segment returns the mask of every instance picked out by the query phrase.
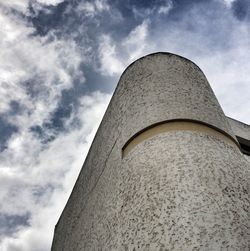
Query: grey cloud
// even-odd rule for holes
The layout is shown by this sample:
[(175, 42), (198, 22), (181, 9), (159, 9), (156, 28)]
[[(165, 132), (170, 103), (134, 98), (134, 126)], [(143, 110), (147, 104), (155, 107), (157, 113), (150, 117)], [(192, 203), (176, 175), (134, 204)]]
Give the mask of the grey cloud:
[(250, 20), (250, 2), (247, 0), (237, 0), (232, 3), (232, 10), (234, 14), (238, 19), (242, 21), (245, 20)]
[(7, 144), (8, 140), (14, 133), (18, 132), (18, 127), (7, 122), (6, 119), (5, 120), (3, 115), (1, 119), (1, 114), (0, 116), (0, 133), (1, 137), (0, 140), (0, 152), (6, 149), (7, 148)]
[(27, 213), (23, 215), (14, 215), (0, 214), (0, 238), (1, 236), (3, 237), (7, 235), (10, 236), (12, 235), (23, 227), (25, 227), (29, 226), (29, 220), (30, 216), (29, 213)]

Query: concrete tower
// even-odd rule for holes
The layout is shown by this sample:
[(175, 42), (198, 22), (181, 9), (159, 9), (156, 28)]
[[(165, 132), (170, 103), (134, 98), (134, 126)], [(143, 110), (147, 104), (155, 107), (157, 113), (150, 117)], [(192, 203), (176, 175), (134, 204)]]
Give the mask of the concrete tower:
[(129, 66), (122, 75), (114, 94), (98, 130), (71, 195), (55, 229), (55, 233), (52, 247), (52, 251), (107, 250), (226, 250), (250, 250), (250, 163), (248, 158), (242, 154), (238, 138), (241, 142), (243, 151), (249, 154), (250, 138), (250, 126), (228, 119), (224, 114), (206, 78), (197, 65), (182, 57), (168, 53), (155, 53), (139, 59)]

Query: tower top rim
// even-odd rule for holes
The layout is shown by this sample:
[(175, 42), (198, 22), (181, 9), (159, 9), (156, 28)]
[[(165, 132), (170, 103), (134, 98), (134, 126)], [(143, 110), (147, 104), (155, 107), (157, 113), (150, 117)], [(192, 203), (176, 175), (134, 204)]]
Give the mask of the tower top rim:
[(192, 60), (177, 54), (165, 51), (159, 51), (151, 53), (150, 53), (144, 56), (138, 58), (128, 65), (122, 73), (120, 77), (120, 80), (122, 77), (131, 67), (132, 66), (140, 61), (153, 56), (161, 55), (165, 55), (171, 57), (176, 57), (182, 60), (192, 64), (196, 66), (203, 74), (205, 77), (205, 75), (201, 68), (194, 62)]

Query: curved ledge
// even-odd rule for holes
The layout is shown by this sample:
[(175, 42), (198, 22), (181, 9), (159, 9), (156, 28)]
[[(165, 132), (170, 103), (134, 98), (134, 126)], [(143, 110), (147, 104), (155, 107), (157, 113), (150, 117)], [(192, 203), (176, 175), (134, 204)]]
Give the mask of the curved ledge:
[(210, 125), (203, 122), (193, 120), (183, 119), (175, 119), (177, 120), (164, 121), (150, 126), (144, 129), (133, 136), (126, 142), (122, 149), (122, 157), (126, 157), (129, 152), (136, 146), (142, 142), (146, 140), (159, 134), (171, 131), (193, 131), (206, 134), (212, 136), (214, 136), (227, 142), (235, 146), (241, 150), (239, 143), (230, 135), (223, 131), (215, 127)]

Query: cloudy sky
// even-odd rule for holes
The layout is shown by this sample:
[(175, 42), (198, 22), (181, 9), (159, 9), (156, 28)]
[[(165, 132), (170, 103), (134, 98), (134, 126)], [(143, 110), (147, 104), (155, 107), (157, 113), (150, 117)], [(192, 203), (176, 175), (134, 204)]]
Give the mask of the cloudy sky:
[(0, 222), (0, 251), (50, 251), (54, 227), (66, 202), (87, 153), (89, 147), (120, 75), (127, 65), (139, 57), (152, 52), (167, 51), (182, 55), (196, 62), (205, 73), (225, 112), (229, 116), (244, 122), (250, 125), (250, 1), (243, 0), (93, 0), (0, 0)]

